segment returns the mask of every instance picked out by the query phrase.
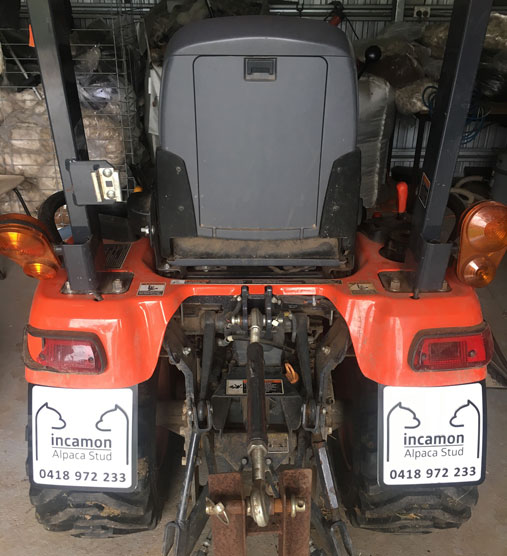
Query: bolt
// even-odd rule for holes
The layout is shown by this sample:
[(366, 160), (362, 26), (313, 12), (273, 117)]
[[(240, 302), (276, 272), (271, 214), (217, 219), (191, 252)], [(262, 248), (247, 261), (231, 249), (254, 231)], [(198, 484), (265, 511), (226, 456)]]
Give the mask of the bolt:
[(184, 207), (183, 205), (179, 205), (178, 207), (178, 211), (180, 212), (184, 212)]
[(334, 403), (334, 399), (332, 397), (328, 397), (326, 400), (327, 405), (332, 405)]
[(114, 279), (112, 283), (112, 287), (113, 293), (120, 294), (118, 293), (122, 293), (123, 287), (123, 285), (121, 279), (117, 278), (115, 279)]
[(63, 289), (63, 293), (72, 293), (72, 292), (69, 280), (64, 283)]
[(401, 285), (401, 283), (399, 279), (397, 278), (393, 278), (390, 283), (390, 289), (395, 292), (400, 291)]
[(113, 169), (111, 168), (104, 168), (102, 172), (103, 176), (107, 178), (111, 177), (113, 174)]
[(150, 234), (150, 227), (148, 226), (144, 226), (140, 228), (140, 232), (146, 236), (149, 236)]
[(109, 199), (114, 199), (115, 197), (115, 192), (112, 190), (108, 190), (106, 193), (106, 197)]
[(187, 356), (191, 353), (192, 349), (189, 347), (183, 347), (182, 351), (183, 355)]
[(331, 351), (330, 347), (328, 346), (323, 346), (321, 349), (322, 353), (326, 354), (324, 355), (329, 355)]
[(178, 167), (175, 167), (176, 172), (178, 175), (182, 172), (182, 168), (180, 166), (176, 166)]
[(271, 458), (267, 457), (265, 460), (266, 464), (267, 465), (269, 466), (273, 464), (271, 463), (273, 463)]
[(247, 457), (243, 457), (241, 460), (241, 464), (244, 466), (246, 466), (248, 463), (248, 459)]

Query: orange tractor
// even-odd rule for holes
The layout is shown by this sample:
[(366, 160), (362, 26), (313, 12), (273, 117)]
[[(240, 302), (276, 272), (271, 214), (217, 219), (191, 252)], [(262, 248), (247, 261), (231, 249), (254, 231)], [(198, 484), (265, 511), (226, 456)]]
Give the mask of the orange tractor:
[[(165, 527), (164, 554), (192, 555), (209, 519), (211, 532), (199, 554), (212, 543), (215, 556), (246, 554), (246, 536), (266, 532), (279, 534), (279, 555), (353, 554), (344, 516), (355, 526), (390, 532), (408, 532), (457, 527), (469, 518), (485, 473), (486, 425), (484, 380), (494, 346), (474, 289), (489, 284), (507, 247), (507, 207), (484, 201), (461, 215), (455, 239), (442, 238), (442, 222), (488, 15), (484, 1), (456, 0), (422, 178), (408, 215), (404, 208), (405, 184), (400, 185), (399, 211), (367, 219), (360, 200), (360, 154), (356, 146), (356, 68), (346, 36), (330, 24), (290, 17), (247, 17), (211, 19), (184, 27), (170, 42), (165, 60), (161, 94), (161, 143), (157, 153), (155, 184), (123, 200), (117, 170), (106, 161), (88, 159), (68, 40), (58, 1), (27, 0), (64, 189), (41, 207), (40, 220), (13, 214), (0, 217), (0, 250), (39, 281), (24, 339), (24, 357), (29, 388), (28, 461), (31, 501), (44, 528), (80, 536), (110, 536), (153, 528), (160, 518), (165, 460), (180, 448), (172, 429), (184, 436), (185, 470), (176, 519)], [(54, 210), (65, 203), (71, 221), (72, 239), (63, 242), (54, 224)], [(109, 229), (103, 216), (113, 214), (124, 223), (122, 233)], [(168, 407), (177, 408), (178, 423), (168, 418)]]

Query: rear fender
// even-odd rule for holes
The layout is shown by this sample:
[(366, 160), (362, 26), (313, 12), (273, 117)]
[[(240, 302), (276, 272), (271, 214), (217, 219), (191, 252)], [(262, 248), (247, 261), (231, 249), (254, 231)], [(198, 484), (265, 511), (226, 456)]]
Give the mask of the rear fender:
[[(34, 297), (29, 322), (33, 327), (44, 330), (92, 332), (102, 341), (108, 362), (105, 372), (99, 375), (64, 374), (26, 369), (26, 378), (30, 383), (69, 388), (119, 388), (133, 386), (150, 378), (156, 368), (167, 324), (184, 300), (193, 296), (235, 296), (241, 294), (241, 284), (213, 284), (206, 280), (189, 282), (161, 277), (152, 271), (151, 251), (148, 241), (144, 239), (133, 244), (121, 271), (133, 273), (134, 277), (129, 289), (125, 294), (107, 295), (99, 302), (82, 295), (71, 295), (60, 293), (67, 276), (62, 269), (54, 279), (39, 283)], [(474, 327), (483, 322), (480, 305), (474, 290), (460, 283), (450, 270), (447, 276), (450, 291), (422, 295), (415, 301), (410, 294), (386, 292), (378, 276), (378, 272), (405, 269), (404, 265), (388, 261), (377, 254), (380, 246), (358, 234), (358, 271), (351, 277), (312, 285), (271, 284), (276, 296), (321, 296), (329, 299), (346, 321), (360, 369), (366, 377), (380, 384), (404, 386), (440, 386), (481, 381), (486, 377), (486, 367), (459, 371), (415, 372), (408, 364), (410, 346), (417, 333), (425, 329)], [(139, 295), (140, 284), (163, 284), (163, 295)], [(250, 294), (263, 294), (266, 284), (250, 284)]]

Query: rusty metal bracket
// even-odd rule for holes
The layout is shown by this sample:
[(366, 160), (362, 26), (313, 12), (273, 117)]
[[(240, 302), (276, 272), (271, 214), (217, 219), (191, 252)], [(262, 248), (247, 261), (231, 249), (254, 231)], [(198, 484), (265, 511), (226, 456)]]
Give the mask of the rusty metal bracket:
[[(280, 475), (280, 487), (284, 510), (282, 514), (282, 527), (279, 539), (278, 550), (279, 556), (307, 556), (309, 552), (311, 507), (312, 475), (311, 469), (286, 469)], [(286, 508), (291, 496), (295, 496), (299, 500), (304, 501), (305, 510), (292, 515), (287, 512)]]
[(288, 469), (281, 472), (279, 483), (281, 497), (275, 499), (271, 507), (269, 521), (266, 527), (258, 527), (251, 517), (251, 499), (244, 496), (242, 476), (239, 472), (210, 475), (208, 481), (210, 492), (209, 511), (212, 526), (213, 552), (215, 556), (246, 556), (246, 536), (270, 533), (278, 533), (279, 537), (278, 552), (279, 556), (308, 556), (310, 535), (312, 471), (308, 469)]
[[(225, 524), (218, 516), (212, 515), (210, 519), (212, 528), (213, 550), (214, 556), (246, 556), (246, 507), (243, 492), (242, 474), (236, 472), (211, 475), (208, 477), (209, 497), (216, 503), (222, 503), (228, 516), (229, 523)], [(240, 511), (233, 511), (233, 504), (239, 505)]]

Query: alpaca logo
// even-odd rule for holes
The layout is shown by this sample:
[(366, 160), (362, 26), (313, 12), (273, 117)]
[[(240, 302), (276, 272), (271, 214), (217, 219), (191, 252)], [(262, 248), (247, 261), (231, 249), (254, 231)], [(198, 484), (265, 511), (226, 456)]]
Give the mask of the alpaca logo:
[[(387, 420), (387, 462), (391, 461), (390, 460), (391, 428), (391, 419), (393, 414), (400, 420), (404, 423), (404, 429), (415, 429), (420, 426), (421, 422), (417, 417), (415, 412), (411, 409), (407, 407), (403, 406), (401, 402), (396, 403), (388, 413)], [(399, 412), (399, 417), (395, 414)]]
[[(398, 402), (387, 413), (386, 454), (386, 461), (389, 462), (391, 457), (391, 446), (393, 435), (393, 430), (396, 429), (396, 437), (399, 436), (400, 428), (403, 435), (403, 447), (408, 448), (438, 448), (461, 447), (465, 445), (465, 433), (451, 430), (449, 434), (418, 434), (418, 430), (421, 426), (421, 420), (413, 409)], [(466, 428), (475, 435), (475, 457), (480, 459), (481, 433), (481, 414), (477, 406), (470, 400), (456, 409), (447, 423), (454, 429)]]
[(129, 428), (130, 424), (128, 415), (123, 408), (116, 404), (114, 408), (106, 411), (100, 417), (100, 418), (95, 425), (96, 429), (103, 432), (111, 432), (115, 426), (125, 428), (125, 461), (126, 465), (129, 465)]
[(476, 405), (469, 399), (466, 404), (459, 407), (454, 413), (449, 422), (450, 425), (455, 428), (464, 428), (467, 424), (471, 422), (473, 427), (476, 431), (476, 457), (480, 458), (481, 432), (481, 413)]
[[(35, 461), (39, 461), (39, 441), (42, 431), (45, 438), (49, 432), (51, 449), (98, 451), (111, 452), (113, 448), (113, 443), (112, 439), (103, 435), (97, 436), (77, 436), (65, 435), (67, 424), (66, 420), (62, 417), (62, 413), (46, 402), (40, 406), (35, 415), (34, 423), (35, 444), (34, 442)], [(125, 465), (129, 465), (130, 448), (129, 444), (130, 420), (126, 411), (116, 403), (113, 408), (103, 412), (95, 424), (95, 429), (103, 433), (114, 432), (120, 443), (124, 440)], [(126, 434), (117, 434), (124, 430)]]
[(52, 407), (46, 402), (37, 410), (35, 418), (35, 459), (39, 460), (39, 422), (46, 420), (50, 423), (51, 430), (63, 430), (66, 426), (66, 421), (62, 419), (61, 413)]

